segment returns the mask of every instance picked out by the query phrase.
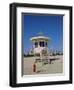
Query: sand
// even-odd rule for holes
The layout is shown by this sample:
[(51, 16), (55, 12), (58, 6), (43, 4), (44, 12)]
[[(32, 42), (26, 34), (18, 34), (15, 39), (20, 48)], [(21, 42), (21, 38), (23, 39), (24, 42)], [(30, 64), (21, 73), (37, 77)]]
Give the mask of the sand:
[(35, 72), (33, 71), (34, 67), (33, 66), (35, 61), (35, 57), (24, 57), (23, 60), (23, 75), (28, 75), (41, 74), (51, 74), (62, 73), (63, 71), (63, 56), (61, 55), (59, 56), (50, 56), (50, 59), (56, 58), (56, 60), (54, 60), (50, 63), (52, 64), (45, 64), (45, 65), (41, 63), (43, 62), (38, 62), (34, 65), (36, 65), (36, 71)]

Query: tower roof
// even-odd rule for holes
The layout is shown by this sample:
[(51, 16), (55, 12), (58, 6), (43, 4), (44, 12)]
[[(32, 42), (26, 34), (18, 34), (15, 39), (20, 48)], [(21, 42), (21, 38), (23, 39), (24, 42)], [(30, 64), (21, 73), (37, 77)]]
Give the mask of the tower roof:
[(38, 37), (33, 37), (29, 39), (34, 42), (42, 40), (45, 41), (49, 41), (51, 39), (49, 37), (41, 36), (36, 36)]
[(39, 36), (43, 36), (44, 35), (43, 32), (39, 32), (38, 34)]

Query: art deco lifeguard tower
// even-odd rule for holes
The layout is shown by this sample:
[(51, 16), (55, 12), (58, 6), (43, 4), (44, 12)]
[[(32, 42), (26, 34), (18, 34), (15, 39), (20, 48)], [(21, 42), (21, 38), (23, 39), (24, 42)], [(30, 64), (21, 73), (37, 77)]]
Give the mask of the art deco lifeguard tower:
[(34, 37), (33, 37), (30, 39), (33, 43), (33, 50), (36, 62), (39, 61), (43, 62), (44, 63), (49, 63), (50, 62), (49, 58), (49, 54), (48, 43), (50, 40), (50, 38), (49, 37), (45, 37), (43, 34), (43, 33), (40, 32), (38, 36)]

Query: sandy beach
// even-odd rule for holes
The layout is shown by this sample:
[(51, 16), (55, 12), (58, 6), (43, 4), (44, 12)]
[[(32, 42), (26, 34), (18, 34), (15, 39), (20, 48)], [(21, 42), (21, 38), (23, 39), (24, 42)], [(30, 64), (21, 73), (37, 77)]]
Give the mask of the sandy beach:
[(36, 67), (35, 73), (33, 70), (34, 70), (33, 64), (34, 66), (35, 58), (36, 57), (24, 57), (23, 60), (23, 68), (22, 72), (23, 70), (23, 75), (28, 75), (41, 74), (51, 74), (62, 73), (63, 71), (63, 55), (58, 56), (60, 55), (56, 56), (50, 56), (50, 60), (51, 59), (55, 58), (55, 60), (53, 60), (52, 59), (51, 64), (47, 64), (43, 65), (42, 62), (39, 62), (35, 63)]

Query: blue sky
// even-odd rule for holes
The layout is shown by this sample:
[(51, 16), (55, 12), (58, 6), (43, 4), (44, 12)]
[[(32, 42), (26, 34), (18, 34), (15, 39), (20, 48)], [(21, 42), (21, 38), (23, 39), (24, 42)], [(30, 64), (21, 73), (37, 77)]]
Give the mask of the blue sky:
[(38, 36), (39, 31), (40, 32), (43, 32), (44, 36), (50, 37), (51, 38), (51, 42), (48, 43), (48, 47), (51, 49), (61, 51), (63, 51), (63, 16), (53, 15), (48, 15), (50, 16), (46, 15), (36, 15), (32, 14), (34, 15), (23, 15), (22, 18), (22, 25), (23, 29), (22, 27), (23, 39), (23, 50), (24, 52), (28, 52), (32, 47), (32, 42), (30, 40), (31, 37)]

